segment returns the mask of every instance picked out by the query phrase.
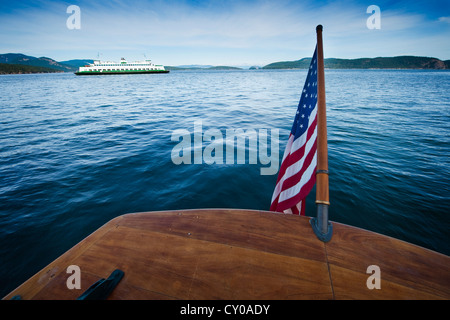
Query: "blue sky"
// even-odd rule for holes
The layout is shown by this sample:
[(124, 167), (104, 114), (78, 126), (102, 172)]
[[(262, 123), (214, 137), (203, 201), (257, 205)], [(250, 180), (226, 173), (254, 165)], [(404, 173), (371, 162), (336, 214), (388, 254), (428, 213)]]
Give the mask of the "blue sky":
[[(22, 53), (34, 56), (47, 56), (59, 61), (80, 58), (98, 58), (118, 61), (122, 56), (130, 60), (142, 60), (145, 56), (160, 64), (169, 65), (199, 64), (244, 66), (263, 65), (276, 61), (295, 60), (312, 55), (316, 39), (315, 28), (318, 23), (324, 25), (324, 57), (348, 58), (407, 55), (430, 56), (445, 60), (450, 59), (450, 1), (392, 1), (370, 0), (341, 1), (337, 0), (321, 1), (256, 0), (202, 1), (175, 0), (167, 1), (137, 0), (88, 1), (84, 0), (56, 1), (41, 0), (9, 1), (0, 0), (0, 53)], [(377, 5), (381, 11), (381, 29), (369, 29), (365, 23), (371, 15), (366, 12), (369, 5)], [(77, 5), (80, 9), (80, 29), (67, 29), (66, 22), (71, 15), (65, 11), (69, 5)]]

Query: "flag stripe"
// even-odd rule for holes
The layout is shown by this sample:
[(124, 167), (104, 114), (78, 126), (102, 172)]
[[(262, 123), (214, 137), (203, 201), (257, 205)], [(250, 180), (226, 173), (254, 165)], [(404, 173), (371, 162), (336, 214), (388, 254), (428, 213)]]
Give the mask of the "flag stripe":
[[(282, 162), (282, 166), (284, 173), (280, 171), (279, 176), (280, 180), (275, 189), (274, 196), (278, 197), (282, 189), (290, 188), (300, 180), (306, 158), (304, 156), (306, 147), (307, 151), (307, 157), (311, 152), (315, 152), (316, 148), (316, 144), (315, 144), (317, 133), (317, 120), (316, 111), (310, 115), (315, 118), (314, 119), (305, 133), (306, 138), (303, 140), (303, 136), (296, 140), (297, 141), (302, 140), (307, 142), (303, 145), (297, 144), (295, 142), (289, 143), (293, 140), (293, 136), (290, 137), (286, 150), (291, 149), (288, 153), (288, 158)], [(291, 178), (292, 177), (297, 179), (294, 184)], [(278, 203), (281, 200), (277, 200)]]
[(285, 151), (282, 161), (277, 180), (277, 185), (284, 175), (285, 172), (289, 165), (288, 166), (288, 161), (286, 161), (287, 158), (290, 154), (291, 147), (294, 140), (294, 135), (290, 134), (287, 145)]
[[(306, 168), (310, 166), (312, 160), (312, 156), (316, 151), (316, 144), (315, 140), (308, 141), (313, 143), (306, 157), (300, 157), (297, 162), (290, 166), (286, 173), (283, 177), (281, 181), (276, 187), (276, 191), (273, 195), (279, 198), (281, 193), (282, 188), (286, 194), (286, 190), (292, 187), (297, 184), (300, 180), (302, 176), (302, 172), (304, 172)], [(285, 201), (286, 195), (283, 198), (283, 195), (281, 199), (277, 199), (277, 202)], [(292, 197), (294, 195), (288, 194)]]
[[(293, 143), (293, 135), (291, 135), (288, 142), (278, 177), (278, 179), (274, 194), (274, 197), (278, 196), (282, 188), (284, 181), (295, 174), (298, 170), (298, 163), (304, 155), (305, 148), (305, 144), (302, 145)], [(305, 140), (303, 136), (295, 141), (303, 141), (307, 142), (314, 138), (315, 141), (317, 135), (316, 128), (317, 119), (316, 112), (316, 107), (310, 117), (314, 119), (310, 125), (307, 132), (303, 135), (307, 137)], [(272, 198), (272, 203), (274, 200)]]
[(315, 181), (315, 174), (317, 159), (317, 153), (314, 153), (310, 164), (306, 169), (299, 182), (291, 187), (280, 193), (278, 205), (281, 209), (287, 207), (292, 206), (306, 197), (311, 190), (314, 185)]
[(304, 145), (303, 145), (297, 150), (292, 153), (290, 160), (292, 163), (286, 171), (284, 177), (283, 188), (285, 188), (289, 185), (286, 185), (286, 181), (299, 174), (301, 174), (304, 164), (306, 157), (312, 152), (314, 152), (315, 145), (314, 145), (317, 135), (317, 131), (315, 127), (311, 127), (312, 134), (309, 130), (308, 133), (308, 139)]
[(317, 136), (317, 130), (315, 130), (311, 136), (312, 140), (311, 138), (299, 151), (299, 156), (302, 155), (296, 163), (295, 163), (287, 170), (286, 177), (283, 184), (283, 189), (287, 189), (290, 188), (298, 182), (301, 178), (302, 174), (305, 170), (310, 165), (312, 158), (313, 154), (316, 152), (317, 148), (316, 138)]

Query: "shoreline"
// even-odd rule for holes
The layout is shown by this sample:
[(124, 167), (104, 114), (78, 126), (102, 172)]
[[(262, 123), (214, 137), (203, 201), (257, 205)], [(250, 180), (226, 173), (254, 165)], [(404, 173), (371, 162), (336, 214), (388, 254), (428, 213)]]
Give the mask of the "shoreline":
[[(205, 68), (207, 69), (199, 68), (184, 68), (182, 69), (170, 69), (171, 72), (202, 71), (200, 72), (207, 71), (205, 72), (216, 71), (226, 71), (230, 72), (243, 71), (247, 72), (274, 71), (296, 71), (307, 70), (307, 68), (284, 68), (262, 69), (264, 68), (256, 69), (244, 69), (240, 68), (232, 69), (217, 69)], [(435, 71), (450, 72), (450, 69), (440, 69), (418, 68), (325, 68), (325, 70), (333, 70), (352, 71), (356, 70), (365, 71), (371, 70), (370, 71), (378, 70), (383, 71), (397, 71), (395, 70), (404, 71)], [(12, 72), (6, 73), (0, 72), (0, 76), (9, 75), (41, 74), (74, 74), (73, 72), (57, 71), (41, 71), (37, 72)], [(144, 74), (149, 72), (142, 73), (136, 72), (127, 74)], [(120, 74), (118, 73), (107, 73), (109, 75)], [(97, 75), (102, 75), (100, 74), (94, 74)]]

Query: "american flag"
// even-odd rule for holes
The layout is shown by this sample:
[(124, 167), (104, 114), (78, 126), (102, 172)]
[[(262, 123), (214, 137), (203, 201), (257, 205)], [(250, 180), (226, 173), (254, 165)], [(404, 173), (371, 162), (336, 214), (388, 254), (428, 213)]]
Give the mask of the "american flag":
[(305, 215), (305, 201), (306, 197), (314, 186), (316, 180), (317, 154), (317, 47), (316, 47), (308, 72), (305, 84), (302, 93), (285, 151), (278, 176), (277, 183), (272, 198), (270, 210), (280, 212)]

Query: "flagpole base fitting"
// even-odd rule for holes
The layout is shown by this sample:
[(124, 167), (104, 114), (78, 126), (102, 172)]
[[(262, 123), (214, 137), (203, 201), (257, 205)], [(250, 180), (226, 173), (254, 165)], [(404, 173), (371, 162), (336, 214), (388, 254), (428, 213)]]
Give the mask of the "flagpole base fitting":
[(324, 233), (317, 225), (317, 219), (313, 217), (313, 218), (310, 219), (310, 223), (315, 234), (316, 234), (317, 238), (323, 242), (328, 242), (331, 240), (332, 236), (333, 230), (331, 222), (328, 221), (327, 227), (327, 231)]

